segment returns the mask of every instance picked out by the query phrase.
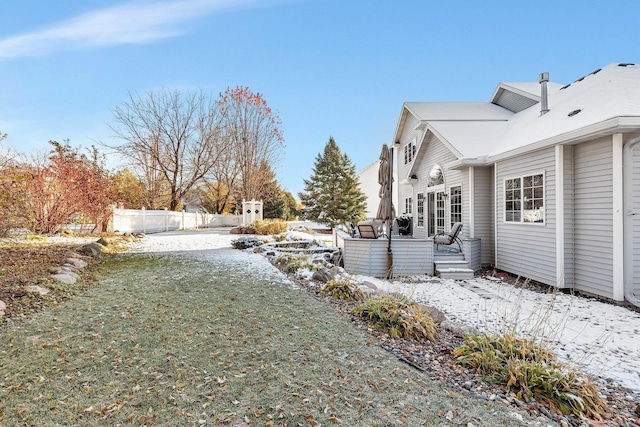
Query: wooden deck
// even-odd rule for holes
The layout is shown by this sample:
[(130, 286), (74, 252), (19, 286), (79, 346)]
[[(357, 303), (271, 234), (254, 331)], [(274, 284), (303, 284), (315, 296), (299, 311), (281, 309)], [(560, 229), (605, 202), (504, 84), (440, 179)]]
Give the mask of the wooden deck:
[[(342, 251), (345, 270), (350, 274), (356, 274), (384, 278), (386, 274), (387, 264), (387, 252), (388, 242), (387, 238), (370, 239), (354, 238), (342, 231), (338, 230), (336, 236), (337, 245)], [(391, 246), (393, 258), (393, 266), (392, 277), (424, 275), (434, 275), (434, 265), (436, 253), (436, 247), (432, 238), (422, 239), (417, 239), (410, 236), (402, 236), (392, 235)], [(466, 261), (469, 268), (473, 271), (480, 269), (480, 239), (462, 239), (462, 256)], [(450, 248), (440, 245), (440, 253), (450, 253)]]
[[(388, 238), (370, 239), (353, 238), (343, 231), (336, 231), (337, 246), (342, 250), (345, 270), (351, 274), (358, 274), (375, 277), (385, 277), (386, 271)], [(392, 277), (419, 275), (433, 275), (434, 270), (433, 255), (434, 246), (432, 239), (416, 239), (409, 236), (399, 236), (393, 235), (392, 240), (393, 268)]]

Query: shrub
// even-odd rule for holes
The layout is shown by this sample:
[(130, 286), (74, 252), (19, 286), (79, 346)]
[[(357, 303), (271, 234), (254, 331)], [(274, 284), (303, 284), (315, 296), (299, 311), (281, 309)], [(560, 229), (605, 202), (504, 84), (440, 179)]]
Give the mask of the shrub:
[(279, 255), (273, 260), (273, 264), (277, 267), (282, 271), (288, 274), (292, 274), (296, 273), (300, 269), (306, 268), (312, 271), (316, 269), (315, 265), (309, 261), (308, 257), (304, 255), (298, 255), (285, 253)]
[(365, 301), (365, 296), (364, 294), (355, 283), (348, 279), (336, 279), (328, 282), (322, 287), (322, 292), (335, 298), (347, 301)]
[(288, 231), (288, 223), (284, 221), (280, 220), (274, 220), (264, 221), (255, 221), (252, 225), (255, 230), (255, 234), (264, 235), (276, 235)]
[(241, 237), (236, 239), (231, 242), (232, 247), (236, 249), (245, 249), (262, 245), (263, 242), (259, 239), (255, 237)]
[(435, 341), (437, 333), (432, 319), (422, 307), (405, 297), (400, 297), (388, 295), (384, 295), (379, 297), (369, 299), (360, 305), (352, 309), (353, 313), (370, 321), (393, 337), (403, 337), (415, 340), (420, 342), (429, 341)]
[(566, 367), (558, 363), (552, 352), (529, 339), (519, 339), (510, 334), (500, 335), (490, 335), (484, 334), (480, 336), (467, 336), (464, 344), (455, 350), (456, 362), (473, 368), (490, 380), (503, 384), (508, 391), (514, 390), (520, 399), (533, 397), (549, 406), (552, 410), (568, 414), (598, 418), (607, 412), (608, 408), (606, 404), (598, 394), (595, 388), (589, 381), (580, 378)]

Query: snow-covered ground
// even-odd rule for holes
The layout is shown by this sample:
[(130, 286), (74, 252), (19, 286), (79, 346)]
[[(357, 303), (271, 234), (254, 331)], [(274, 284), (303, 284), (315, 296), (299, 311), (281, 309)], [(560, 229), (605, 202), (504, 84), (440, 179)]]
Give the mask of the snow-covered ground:
[[(399, 292), (413, 298), (419, 302), (438, 308), (451, 320), (474, 327), (480, 331), (497, 332), (515, 331), (518, 336), (532, 336), (550, 346), (561, 359), (577, 369), (615, 382), (640, 394), (640, 314), (629, 309), (587, 298), (559, 293), (544, 294), (519, 288), (494, 280), (479, 278), (464, 281), (442, 280), (438, 278), (424, 277), (403, 281), (388, 281), (362, 276), (353, 276), (354, 280), (361, 282), (367, 281), (385, 292)], [(222, 232), (200, 230), (188, 232), (172, 232), (149, 235), (133, 246), (131, 251), (154, 252), (192, 252), (201, 256), (203, 251), (216, 250), (206, 258), (224, 258), (245, 263), (256, 272), (269, 271), (273, 274), (278, 274), (262, 255), (231, 249), (230, 242), (239, 237)]]

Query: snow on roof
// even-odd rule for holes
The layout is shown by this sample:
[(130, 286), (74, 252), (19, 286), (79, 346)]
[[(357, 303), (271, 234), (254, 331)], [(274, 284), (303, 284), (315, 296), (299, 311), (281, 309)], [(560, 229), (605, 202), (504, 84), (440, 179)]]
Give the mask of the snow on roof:
[[(494, 102), (497, 95), (501, 89), (508, 90), (513, 92), (539, 101), (541, 92), (540, 83), (536, 82), (500, 82), (491, 98), (490, 102)], [(563, 85), (556, 83), (548, 82), (548, 89), (560, 89)]]
[(438, 120), (450, 121), (473, 120), (473, 121), (496, 120), (507, 120), (513, 113), (503, 108), (493, 104), (485, 102), (408, 102), (403, 105), (417, 118), (423, 121), (440, 121)]
[[(489, 102), (408, 102), (403, 106), (435, 134), (449, 144), (463, 157), (501, 157), (517, 150), (532, 146), (538, 147), (546, 142), (552, 144), (566, 142), (581, 135), (586, 136), (595, 125), (620, 117), (636, 117), (640, 128), (640, 65), (613, 63), (565, 86), (554, 83), (548, 83), (548, 113), (541, 115), (539, 102), (517, 113)], [(534, 90), (539, 93), (540, 85), (536, 82), (499, 83), (491, 99), (495, 99), (498, 90), (512, 90), (516, 93), (534, 98)], [(404, 125), (402, 118), (400, 125)]]
[(573, 134), (582, 129), (618, 117), (640, 117), (640, 66), (627, 64), (620, 65), (616, 63), (607, 66), (578, 80), (571, 84), (560, 88), (556, 86), (548, 88), (548, 100), (549, 112), (541, 116), (538, 104), (511, 116), (508, 129), (499, 141), (487, 146), (493, 149), (485, 154), (494, 156), (567, 134)]
[(487, 149), (504, 135), (510, 124), (506, 121), (485, 121), (483, 122), (471, 121), (462, 122), (444, 121), (430, 123), (429, 127), (432, 131), (439, 139), (443, 139), (450, 144), (465, 157), (478, 157), (487, 155)]

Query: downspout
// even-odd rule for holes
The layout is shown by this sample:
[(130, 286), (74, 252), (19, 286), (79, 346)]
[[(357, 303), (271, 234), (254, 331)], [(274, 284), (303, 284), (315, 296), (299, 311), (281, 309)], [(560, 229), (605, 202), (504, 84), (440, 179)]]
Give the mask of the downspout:
[(633, 293), (633, 276), (634, 272), (633, 265), (633, 235), (632, 231), (633, 225), (633, 217), (640, 213), (633, 210), (633, 189), (632, 185), (633, 179), (633, 149), (636, 144), (640, 143), (640, 136), (629, 141), (624, 145), (623, 152), (623, 176), (624, 180), (623, 184), (624, 194), (623, 206), (625, 215), (624, 220), (624, 280), (624, 296), (626, 300), (637, 307), (640, 307), (640, 298)]

